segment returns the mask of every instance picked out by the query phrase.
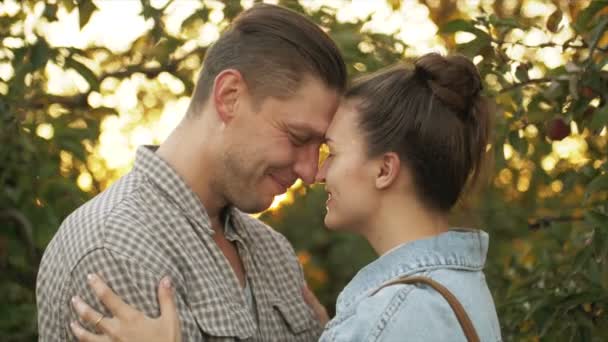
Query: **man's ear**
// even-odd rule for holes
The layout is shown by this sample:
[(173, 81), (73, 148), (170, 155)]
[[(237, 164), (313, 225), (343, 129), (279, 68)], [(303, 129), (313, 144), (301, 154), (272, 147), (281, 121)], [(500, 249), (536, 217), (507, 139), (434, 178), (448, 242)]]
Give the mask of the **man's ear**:
[(214, 80), (214, 86), (212, 92), (212, 100), (219, 117), (222, 122), (227, 123), (233, 119), (236, 114), (236, 108), (238, 103), (239, 97), (243, 95), (246, 90), (246, 84), (240, 72), (234, 69), (226, 69), (219, 73)]
[(385, 189), (389, 187), (396, 182), (399, 176), (401, 168), (401, 162), (399, 156), (394, 152), (387, 152), (382, 155), (378, 160), (378, 165), (375, 183), (377, 189)]

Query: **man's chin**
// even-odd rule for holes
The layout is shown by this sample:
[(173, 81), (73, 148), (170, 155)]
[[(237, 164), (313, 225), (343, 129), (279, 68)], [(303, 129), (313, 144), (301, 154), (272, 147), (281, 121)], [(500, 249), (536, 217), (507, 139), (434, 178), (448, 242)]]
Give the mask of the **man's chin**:
[(234, 203), (234, 206), (244, 213), (253, 214), (260, 213), (270, 208), (274, 199), (273, 196), (270, 200), (266, 200), (252, 201), (248, 203)]

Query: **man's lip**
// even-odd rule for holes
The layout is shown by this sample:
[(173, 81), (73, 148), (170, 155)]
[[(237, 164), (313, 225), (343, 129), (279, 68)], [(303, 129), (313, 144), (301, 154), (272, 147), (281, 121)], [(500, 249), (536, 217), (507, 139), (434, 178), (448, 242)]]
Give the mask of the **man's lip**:
[(286, 189), (290, 188), (291, 186), (294, 182), (289, 181), (285, 181), (271, 174), (270, 173), (270, 177), (272, 177), (272, 179)]

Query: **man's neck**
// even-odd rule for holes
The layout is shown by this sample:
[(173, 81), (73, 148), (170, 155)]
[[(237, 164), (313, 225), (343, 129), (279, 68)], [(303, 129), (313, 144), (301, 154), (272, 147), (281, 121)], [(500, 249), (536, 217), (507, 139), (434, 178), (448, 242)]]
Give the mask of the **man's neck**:
[(213, 155), (209, 147), (202, 143), (200, 138), (201, 134), (194, 132), (188, 124), (181, 125), (181, 123), (159, 147), (156, 152), (163, 160), (169, 164), (199, 198), (212, 222), (221, 222), (220, 216), (223, 210), (227, 205), (222, 196), (214, 192), (212, 180), (213, 174), (211, 173), (214, 167)]

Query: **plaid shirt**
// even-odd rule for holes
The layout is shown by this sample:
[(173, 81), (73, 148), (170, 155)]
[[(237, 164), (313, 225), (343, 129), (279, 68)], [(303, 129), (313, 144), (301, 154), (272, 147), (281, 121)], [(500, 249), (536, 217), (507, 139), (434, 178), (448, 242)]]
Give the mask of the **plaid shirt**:
[(245, 295), (227, 260), (212, 238), (213, 230), (208, 216), (198, 197), (176, 173), (173, 169), (154, 153), (153, 148), (140, 147), (137, 152), (134, 169), (103, 192), (71, 214), (63, 223), (45, 251), (37, 278), (37, 296), (39, 335), (41, 341), (58, 341), (75, 340), (69, 328), (69, 322), (78, 318), (69, 301), (72, 296), (78, 295), (97, 310), (109, 315), (87, 286), (86, 275), (95, 272), (101, 275), (121, 298), (149, 316), (158, 316), (157, 287), (162, 276), (169, 275), (175, 290), (184, 341), (316, 341), (320, 334), (321, 327), (302, 298), (303, 274), (294, 252), (286, 238), (256, 219), (233, 208), (228, 210), (231, 227), (226, 233), (226, 238), (236, 244), (253, 293), (257, 320), (247, 303)]

